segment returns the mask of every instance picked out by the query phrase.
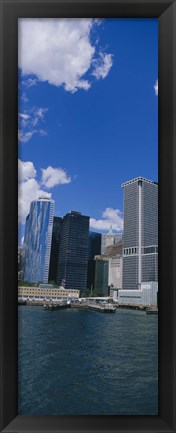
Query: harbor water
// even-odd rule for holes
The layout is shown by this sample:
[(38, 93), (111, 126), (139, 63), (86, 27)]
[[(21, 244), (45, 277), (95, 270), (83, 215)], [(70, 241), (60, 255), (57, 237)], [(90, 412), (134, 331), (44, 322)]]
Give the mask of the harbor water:
[(18, 411), (20, 415), (158, 415), (158, 315), (147, 315), (144, 311), (122, 309), (117, 309), (116, 314), (105, 314), (89, 310), (70, 309), (50, 311), (38, 306), (19, 306), (18, 311), (19, 324), (18, 369)]

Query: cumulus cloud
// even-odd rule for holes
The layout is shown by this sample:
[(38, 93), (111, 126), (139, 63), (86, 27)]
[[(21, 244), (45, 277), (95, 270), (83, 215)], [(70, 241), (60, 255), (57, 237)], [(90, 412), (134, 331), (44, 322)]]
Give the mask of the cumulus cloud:
[[(19, 223), (20, 223), (24, 224), (25, 222), (26, 217), (29, 212), (30, 206), (31, 201), (38, 199), (40, 196), (45, 195), (46, 197), (46, 192), (42, 189), (41, 189), (39, 184), (36, 179), (32, 178), (30, 178), (25, 181), (19, 183), (18, 194), (19, 199), (18, 200), (18, 211)], [(47, 193), (47, 197), (51, 197), (51, 194)]]
[(43, 169), (42, 170), (42, 175), (41, 184), (45, 186), (45, 187), (49, 189), (57, 185), (62, 184), (67, 184), (71, 182), (71, 178), (69, 177), (64, 169), (60, 168), (54, 168), (50, 166), (47, 167), (49, 168)]
[(156, 80), (154, 87), (155, 93), (157, 97), (158, 95), (158, 80)]
[(112, 226), (112, 229), (116, 231), (122, 231), (123, 227), (123, 222), (122, 213), (120, 210), (111, 208), (107, 208), (103, 211), (102, 216), (102, 218), (98, 220), (94, 219), (95, 218), (90, 218), (90, 226), (92, 229), (103, 230), (109, 230), (110, 226)]
[(42, 136), (47, 135), (47, 132), (40, 127), (41, 125), (45, 120), (45, 114), (48, 110), (48, 108), (33, 106), (35, 107), (33, 107), (29, 109), (25, 109), (25, 111), (18, 114), (19, 124), (19, 129), (18, 138), (22, 143), (26, 143), (31, 139), (34, 134), (38, 134)]
[(85, 18), (83, 19), (72, 19), (68, 18), (54, 19), (32, 19), (24, 18), (19, 20), (19, 63), (24, 79), (23, 83), (29, 86), (34, 85), (39, 81), (43, 82), (47, 81), (50, 84), (57, 86), (64, 86), (65, 90), (69, 91), (73, 93), (79, 89), (89, 90), (91, 83), (87, 76), (85, 79), (85, 74), (94, 68), (93, 74), (97, 79), (104, 78), (107, 76), (112, 65), (112, 58), (111, 54), (97, 52), (97, 44), (93, 44), (91, 40), (91, 32), (94, 27), (100, 24), (97, 20)]
[(24, 162), (19, 159), (18, 162), (18, 170), (19, 180), (20, 182), (29, 180), (31, 178), (35, 178), (36, 174), (36, 170), (33, 163), (30, 161)]
[(18, 213), (19, 223), (24, 224), (26, 217), (29, 212), (30, 206), (31, 201), (38, 199), (40, 196), (51, 197), (51, 193), (45, 190), (45, 188), (49, 189), (59, 184), (69, 183), (71, 182), (71, 178), (67, 176), (65, 170), (61, 169), (54, 168), (50, 166), (46, 169), (42, 169), (42, 178), (38, 180), (36, 179), (37, 173), (33, 163), (30, 161), (21, 161), (19, 158), (18, 165), (19, 180), (18, 195)]

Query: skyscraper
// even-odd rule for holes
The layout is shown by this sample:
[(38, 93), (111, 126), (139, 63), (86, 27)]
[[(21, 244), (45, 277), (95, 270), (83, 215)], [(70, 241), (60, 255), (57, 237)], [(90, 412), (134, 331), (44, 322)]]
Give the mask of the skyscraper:
[(124, 191), (124, 234), (123, 239), (124, 243), (123, 258), (123, 289), (133, 289), (140, 288), (142, 282), (158, 280), (158, 185), (157, 183), (142, 177), (138, 177), (122, 184)]
[(25, 252), (23, 278), (25, 281), (34, 282), (42, 282), (47, 283), (48, 281), (49, 268), (51, 247), (52, 230), (53, 226), (54, 208), (54, 201), (48, 198), (42, 197), (37, 200), (33, 201), (30, 206), (30, 211), (26, 219), (25, 234), (24, 240)]
[(87, 287), (91, 292), (92, 295), (96, 293), (96, 296), (108, 296), (108, 273), (109, 265), (108, 258), (106, 261), (106, 257), (102, 256), (94, 256), (96, 257), (92, 260), (88, 260), (88, 268)]
[(101, 254), (101, 237), (102, 237), (101, 233), (93, 232), (94, 231), (89, 231), (89, 241), (88, 254), (88, 258), (89, 260), (93, 259), (95, 255), (97, 255)]
[(49, 281), (53, 281), (56, 282), (57, 280), (57, 271), (59, 255), (59, 251), (60, 239), (62, 223), (62, 217), (54, 217), (53, 224), (52, 238), (51, 249), (50, 261), (49, 272)]
[(86, 289), (87, 276), (88, 254), (89, 223), (89, 217), (83, 215), (79, 212), (72, 211), (63, 217), (59, 253), (58, 269), (57, 278), (57, 283), (60, 284), (64, 281), (65, 287), (67, 289), (78, 289), (82, 291)]
[(107, 234), (102, 234), (101, 250), (101, 254), (105, 254), (106, 252), (106, 248), (110, 246), (112, 246), (116, 244), (121, 240), (122, 240), (122, 233), (113, 233), (112, 227), (111, 226)]

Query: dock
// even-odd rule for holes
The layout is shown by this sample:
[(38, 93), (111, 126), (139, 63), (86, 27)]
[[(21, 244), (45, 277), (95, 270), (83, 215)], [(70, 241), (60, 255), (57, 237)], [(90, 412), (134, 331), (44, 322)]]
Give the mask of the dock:
[(63, 304), (59, 303), (61, 304), (57, 303), (57, 304), (52, 303), (48, 303), (43, 305), (44, 309), (51, 310), (59, 310), (69, 308), (71, 308), (71, 304)]
[(148, 307), (145, 309), (146, 313), (147, 314), (158, 314), (158, 308), (154, 307)]

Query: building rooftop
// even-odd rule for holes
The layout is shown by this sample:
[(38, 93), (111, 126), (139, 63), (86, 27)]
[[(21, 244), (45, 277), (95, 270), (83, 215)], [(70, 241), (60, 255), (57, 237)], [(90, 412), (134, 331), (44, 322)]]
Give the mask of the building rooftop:
[(130, 184), (141, 181), (148, 183), (153, 184), (158, 186), (158, 183), (153, 181), (140, 176), (135, 178), (134, 178), (128, 181), (127, 181), (121, 185), (122, 188)]

